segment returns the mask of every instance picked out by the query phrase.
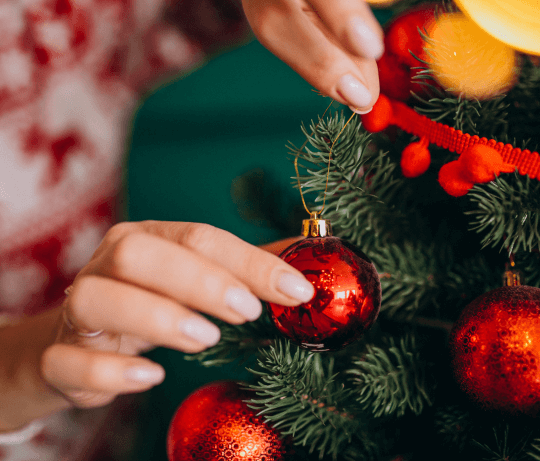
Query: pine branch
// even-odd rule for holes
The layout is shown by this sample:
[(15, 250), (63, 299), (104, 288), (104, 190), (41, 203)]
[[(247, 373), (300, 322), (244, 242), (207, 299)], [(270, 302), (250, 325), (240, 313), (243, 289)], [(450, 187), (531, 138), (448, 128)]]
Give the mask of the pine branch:
[[(340, 135), (342, 129), (346, 122), (345, 116), (336, 114), (318, 122), (318, 127), (312, 121), (309, 133), (303, 125), (302, 129), (314, 151), (306, 149), (298, 154), (302, 161), (310, 163), (314, 166), (307, 169), (307, 175), (299, 176), (303, 194), (316, 193), (315, 204), (323, 201), (328, 177), (328, 190), (325, 204), (324, 217), (332, 222), (337, 235), (365, 248), (374, 249), (392, 238), (392, 228), (406, 229), (407, 225), (406, 214), (394, 203), (406, 200), (402, 180), (395, 177), (394, 172), (396, 165), (382, 152), (375, 152), (369, 144), (370, 135), (361, 129), (361, 123), (359, 117), (354, 117)], [(339, 134), (339, 139), (334, 145), (330, 165), (330, 174), (328, 175), (328, 162), (332, 144)], [(296, 155), (299, 150), (295, 147), (290, 145), (289, 150)]]
[(521, 140), (529, 140), (531, 150), (535, 152), (540, 144), (540, 134), (538, 130), (538, 115), (540, 112), (540, 68), (537, 63), (533, 63), (532, 58), (527, 56), (522, 56), (522, 65), (518, 82), (508, 94), (508, 101), (510, 102), (508, 119), (509, 123), (509, 137)]
[(438, 434), (442, 436), (445, 443), (449, 446), (457, 449), (458, 453), (462, 451), (470, 440), (473, 424), (469, 412), (458, 406), (454, 405), (450, 405), (436, 411), (435, 416), (435, 428)]
[(247, 386), (256, 392), (258, 397), (251, 400), (249, 406), (259, 411), (258, 415), (264, 415), (266, 419), (284, 435), (293, 435), (296, 444), (310, 447), (310, 452), (318, 451), (320, 459), (327, 454), (335, 459), (340, 452), (356, 438), (362, 440), (363, 450), (369, 454), (375, 449), (366, 435), (361, 420), (361, 415), (352, 416), (358, 407), (351, 407), (351, 391), (336, 382), (336, 374), (333, 374), (333, 359), (329, 360), (327, 364), (323, 364), (322, 355), (302, 350), (284, 340), (278, 340), (275, 344), (261, 351), (258, 363), (260, 370), (249, 370), (260, 378), (257, 384)]
[(207, 367), (219, 366), (231, 363), (238, 360), (240, 365), (244, 364), (254, 356), (261, 347), (266, 347), (274, 341), (275, 335), (275, 331), (268, 318), (267, 314), (263, 313), (256, 321), (237, 325), (229, 324), (218, 319), (211, 319), (221, 329), (221, 337), (218, 344), (199, 353), (184, 356), (185, 360), (192, 361), (198, 361), (202, 366)]
[(401, 339), (399, 348), (395, 346), (394, 339), (390, 338), (390, 348), (387, 350), (374, 346), (367, 345), (368, 352), (360, 359), (353, 363), (359, 368), (349, 371), (355, 376), (354, 381), (358, 387), (358, 403), (366, 410), (370, 410), (375, 417), (394, 415), (398, 417), (403, 416), (408, 408), (417, 416), (421, 413), (425, 405), (432, 405), (430, 398), (426, 390), (425, 375), (425, 367), (415, 346), (414, 336), (407, 336)]
[(530, 253), (526, 252), (520, 252), (515, 255), (515, 259), (517, 268), (522, 271), (524, 278), (524, 284), (540, 288), (540, 252), (534, 252)]
[(441, 271), (438, 264), (439, 258), (434, 256), (435, 250), (434, 246), (426, 248), (419, 243), (405, 242), (401, 245), (389, 244), (385, 247), (381, 247), (373, 258), (376, 267), (381, 268), (384, 272), (380, 275), (382, 291), (381, 311), (390, 318), (397, 317), (410, 319), (427, 307), (433, 305), (439, 286), (439, 275)]
[(465, 213), (474, 217), (472, 224), (472, 229), (480, 233), (485, 233), (482, 243), (484, 247), (488, 246), (506, 248), (508, 252), (529, 251), (540, 248), (540, 181), (535, 180), (515, 174), (513, 180), (511, 176), (500, 177), (486, 185), (476, 185), (469, 194), (470, 201), (475, 205), (477, 209)]
[(536, 461), (540, 461), (540, 438), (538, 438), (533, 441), (537, 444), (531, 444), (532, 451), (531, 451), (527, 453), (530, 457), (531, 458)]
[(498, 429), (493, 427), (493, 431), (495, 442), (494, 448), (490, 445), (473, 440), (473, 443), (489, 455), (482, 460), (489, 461), (518, 461), (525, 458), (524, 450), (528, 443), (531, 434), (527, 433), (518, 440), (513, 443), (510, 442), (509, 437), (510, 426), (506, 423), (502, 436), (498, 434)]

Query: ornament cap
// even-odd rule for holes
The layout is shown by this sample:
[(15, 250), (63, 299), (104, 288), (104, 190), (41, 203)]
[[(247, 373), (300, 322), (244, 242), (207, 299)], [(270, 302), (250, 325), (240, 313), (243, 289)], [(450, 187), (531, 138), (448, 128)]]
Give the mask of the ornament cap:
[(503, 274), (503, 286), (509, 286), (507, 287), (517, 286), (521, 286), (523, 277), (521, 271), (515, 267), (515, 263), (512, 261), (506, 264), (505, 270)]
[(332, 230), (330, 221), (323, 219), (319, 219), (318, 212), (311, 212), (310, 219), (303, 220), (302, 225), (302, 229), (301, 234), (305, 237), (323, 237), (332, 236)]

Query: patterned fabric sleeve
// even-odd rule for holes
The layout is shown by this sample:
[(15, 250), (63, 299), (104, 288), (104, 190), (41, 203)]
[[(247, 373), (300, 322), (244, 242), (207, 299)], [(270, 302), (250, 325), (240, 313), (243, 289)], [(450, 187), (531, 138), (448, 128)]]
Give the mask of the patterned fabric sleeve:
[[(0, 327), (59, 305), (65, 289), (88, 261), (104, 235), (119, 217), (123, 160), (130, 121), (140, 95), (165, 79), (185, 73), (205, 60), (211, 55), (248, 39), (249, 29), (238, 0), (0, 0)], [(43, 429), (28, 442), (17, 444), (0, 443), (0, 461), (88, 461), (91, 452), (101, 453), (92, 459), (104, 461), (103, 453), (108, 453), (107, 461), (125, 459), (133, 429), (137, 424), (137, 413), (132, 411), (134, 401), (121, 397), (112, 407), (81, 411), (75, 410), (55, 414), (45, 421)], [(124, 433), (120, 446), (112, 439)]]
[(130, 46), (140, 49), (136, 54), (144, 57), (138, 65), (126, 62), (130, 57), (129, 50), (118, 51), (114, 58), (117, 66), (122, 62), (129, 67), (128, 78), (132, 87), (140, 91), (147, 89), (164, 77), (169, 77), (186, 71), (203, 61), (209, 56), (242, 43), (251, 37), (250, 30), (239, 0), (204, 0), (192, 1), (170, 0), (140, 0), (131, 19), (138, 34), (130, 36)]

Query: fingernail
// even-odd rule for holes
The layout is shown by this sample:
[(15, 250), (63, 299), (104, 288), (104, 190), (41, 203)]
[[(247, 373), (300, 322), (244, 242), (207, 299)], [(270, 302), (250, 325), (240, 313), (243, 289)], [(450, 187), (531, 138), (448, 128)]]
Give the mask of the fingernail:
[(337, 89), (342, 95), (353, 107), (358, 108), (368, 106), (371, 102), (372, 97), (369, 91), (363, 84), (350, 74), (346, 74), (340, 78), (337, 85)]
[(308, 281), (295, 275), (288, 273), (283, 273), (279, 279), (278, 284), (278, 289), (284, 294), (305, 303), (312, 299), (315, 291), (314, 286)]
[(227, 305), (250, 321), (256, 320), (262, 314), (262, 305), (258, 298), (251, 293), (243, 289), (237, 288), (229, 288), (226, 293), (225, 297), (225, 301)]
[(355, 47), (358, 53), (367, 58), (379, 59), (384, 54), (384, 45), (382, 40), (368, 25), (364, 20), (358, 17), (355, 17), (350, 20), (350, 32), (353, 46)]
[(181, 320), (179, 327), (182, 333), (191, 338), (207, 346), (214, 346), (220, 341), (220, 329), (213, 323), (203, 318), (193, 317), (186, 320)]
[(149, 384), (157, 384), (163, 381), (165, 374), (164, 370), (160, 367), (134, 367), (127, 369), (124, 373), (124, 378), (129, 381), (140, 383)]
[(363, 115), (368, 113), (372, 111), (373, 107), (367, 110), (363, 111), (357, 109), (351, 106), (348, 107), (354, 112), (358, 114)]

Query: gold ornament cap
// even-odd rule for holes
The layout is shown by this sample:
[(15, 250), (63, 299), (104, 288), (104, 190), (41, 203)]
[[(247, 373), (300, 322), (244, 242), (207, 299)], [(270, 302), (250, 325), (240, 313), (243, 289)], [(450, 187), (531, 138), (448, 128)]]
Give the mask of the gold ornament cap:
[(302, 229), (301, 234), (305, 237), (323, 237), (332, 236), (332, 230), (330, 221), (323, 219), (319, 219), (317, 212), (312, 212), (310, 218), (303, 220), (302, 225)]
[(520, 270), (517, 269), (513, 260), (509, 263), (506, 263), (505, 270), (503, 274), (503, 286), (509, 286), (507, 287), (516, 286), (521, 286), (522, 284), (523, 276)]

